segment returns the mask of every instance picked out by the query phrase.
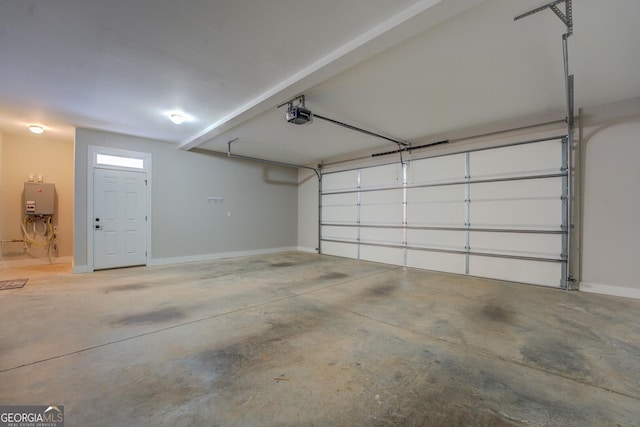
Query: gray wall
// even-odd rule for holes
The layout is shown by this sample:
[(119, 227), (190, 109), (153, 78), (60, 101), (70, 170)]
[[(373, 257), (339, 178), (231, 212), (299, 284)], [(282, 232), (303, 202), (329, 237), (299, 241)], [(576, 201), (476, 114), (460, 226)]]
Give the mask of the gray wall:
[[(182, 151), (172, 144), (117, 134), (77, 128), (75, 142), (74, 271), (82, 271), (82, 266), (87, 266), (87, 214), (86, 210), (87, 188), (87, 146), (92, 145), (152, 153), (152, 243), (151, 264), (202, 259), (233, 253), (238, 254), (292, 248), (297, 247), (297, 170), (229, 159), (222, 155)], [(206, 197), (224, 197), (223, 204), (208, 204)]]
[(587, 291), (640, 298), (640, 283), (636, 269), (640, 256), (640, 229), (637, 222), (640, 217), (640, 200), (638, 187), (640, 183), (640, 168), (637, 163), (640, 158), (640, 97), (628, 101), (582, 109), (582, 138), (581, 142), (583, 173), (581, 229), (582, 244), (581, 259), (581, 289)]

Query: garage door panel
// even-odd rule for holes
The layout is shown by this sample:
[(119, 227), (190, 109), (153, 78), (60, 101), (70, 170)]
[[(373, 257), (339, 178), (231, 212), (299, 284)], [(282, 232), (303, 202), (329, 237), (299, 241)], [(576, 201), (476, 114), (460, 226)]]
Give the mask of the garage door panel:
[(465, 255), (461, 254), (455, 254), (429, 251), (413, 250), (407, 250), (407, 266), (416, 268), (439, 271), (460, 274), (465, 274)]
[(360, 241), (364, 243), (374, 243), (386, 245), (402, 245), (403, 239), (403, 230), (399, 228), (385, 228), (363, 227), (360, 230)]
[(401, 163), (395, 163), (395, 164), (372, 167), (362, 169), (360, 175), (360, 189), (365, 190), (379, 188), (402, 187), (403, 183), (403, 169)]
[(322, 175), (322, 189), (323, 193), (342, 191), (347, 191), (356, 190), (358, 186), (358, 182), (359, 170), (353, 170), (349, 171), (325, 174)]
[(472, 227), (482, 227), (511, 229), (559, 230), (562, 223), (563, 208), (561, 178), (546, 178), (542, 179), (519, 180), (515, 181), (470, 184), (470, 223)]
[(507, 177), (548, 174), (560, 172), (562, 167), (562, 145), (560, 139), (534, 143), (470, 152), (470, 179), (503, 178)]
[(423, 187), (407, 188), (407, 204), (436, 203), (463, 202), (465, 197), (465, 184), (458, 184), (456, 185), (451, 185), (432, 187)]
[(562, 275), (562, 264), (559, 262), (545, 262), (477, 256), (470, 255), (469, 260), (469, 274), (474, 276), (525, 283), (547, 286), (552, 286), (556, 287), (560, 286), (560, 279)]
[(403, 190), (399, 189), (398, 190), (370, 191), (361, 193), (360, 210), (360, 223), (364, 225), (401, 225), (403, 220), (403, 210), (402, 206), (403, 200)]
[(340, 206), (338, 207), (335, 206), (331, 207), (323, 207), (322, 218), (323, 216), (323, 223), (332, 223), (357, 224), (357, 210), (356, 206)]
[(358, 259), (358, 244), (344, 243), (333, 242), (327, 241), (322, 241), (322, 253), (327, 255), (331, 255), (349, 258)]
[(370, 261), (396, 265), (403, 265), (404, 261), (404, 250), (397, 248), (387, 248), (378, 246), (360, 245), (360, 259)]
[(562, 202), (559, 200), (536, 200), (532, 201), (520, 200), (501, 200), (503, 201), (481, 202), (472, 202), (470, 212), (470, 223), (472, 227), (481, 228), (551, 230), (559, 230), (562, 217)]
[(356, 242), (358, 237), (358, 226), (348, 227), (326, 226), (322, 226), (321, 232), (324, 239), (335, 240), (344, 240)]
[(407, 229), (407, 245), (411, 247), (421, 247), (434, 249), (453, 250), (464, 250), (466, 239), (466, 231), (433, 230)]
[(518, 199), (560, 199), (562, 195), (562, 177), (554, 177), (550, 178), (543, 178), (520, 180), (483, 183), (470, 183), (470, 198), (472, 201), (493, 200)]
[(464, 226), (465, 220), (465, 206), (463, 202), (443, 202), (439, 203), (407, 204), (407, 223), (411, 226), (440, 227), (445, 227)]
[(384, 204), (402, 204), (403, 198), (403, 189), (395, 189), (391, 190), (370, 191), (362, 192), (360, 198), (360, 202), (362, 206)]
[(562, 244), (563, 236), (560, 234), (542, 234), (520, 233), (488, 232), (475, 232), (471, 231), (469, 239), (471, 252), (477, 252), (515, 256), (534, 257), (560, 259), (562, 252)]
[(344, 194), (338, 194), (322, 195), (322, 223), (337, 223), (356, 224), (358, 219), (357, 202), (357, 193), (348, 193)]
[(457, 154), (439, 157), (418, 160), (411, 162), (408, 171), (408, 181), (411, 185), (432, 184), (447, 182), (463, 181), (465, 178), (465, 160), (466, 156), (463, 152), (462, 154)]
[(412, 188), (407, 190), (407, 224), (411, 226), (463, 226), (465, 221), (465, 202), (464, 204), (465, 192), (464, 185), (450, 185), (442, 187), (432, 187)]

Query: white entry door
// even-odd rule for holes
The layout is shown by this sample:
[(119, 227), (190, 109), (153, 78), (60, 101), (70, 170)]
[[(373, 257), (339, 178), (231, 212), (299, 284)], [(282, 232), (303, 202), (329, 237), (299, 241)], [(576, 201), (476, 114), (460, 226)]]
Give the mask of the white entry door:
[(146, 217), (147, 213), (146, 198), (146, 172), (140, 172), (94, 168), (94, 209), (93, 226), (94, 240), (94, 269), (102, 269), (142, 265), (146, 265), (147, 260), (146, 247)]

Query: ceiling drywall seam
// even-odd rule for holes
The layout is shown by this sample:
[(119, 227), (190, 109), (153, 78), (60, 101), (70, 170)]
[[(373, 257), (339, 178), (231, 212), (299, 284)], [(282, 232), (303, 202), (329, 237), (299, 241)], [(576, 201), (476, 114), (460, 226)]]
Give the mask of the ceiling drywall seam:
[(223, 117), (178, 145), (181, 150), (190, 150), (231, 128), (256, 116), (277, 104), (295, 96), (301, 92), (375, 55), (392, 46), (480, 3), (485, 0), (464, 0), (456, 2), (446, 2), (442, 0), (422, 0), (352, 40), (331, 53), (297, 72), (261, 95)]

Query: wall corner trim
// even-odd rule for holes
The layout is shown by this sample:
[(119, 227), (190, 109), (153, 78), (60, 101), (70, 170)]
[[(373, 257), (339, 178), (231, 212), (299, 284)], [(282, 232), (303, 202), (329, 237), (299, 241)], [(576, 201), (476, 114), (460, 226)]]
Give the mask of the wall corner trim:
[(599, 284), (584, 282), (580, 282), (579, 290), (584, 292), (629, 298), (640, 299), (640, 289), (636, 288), (621, 286)]

